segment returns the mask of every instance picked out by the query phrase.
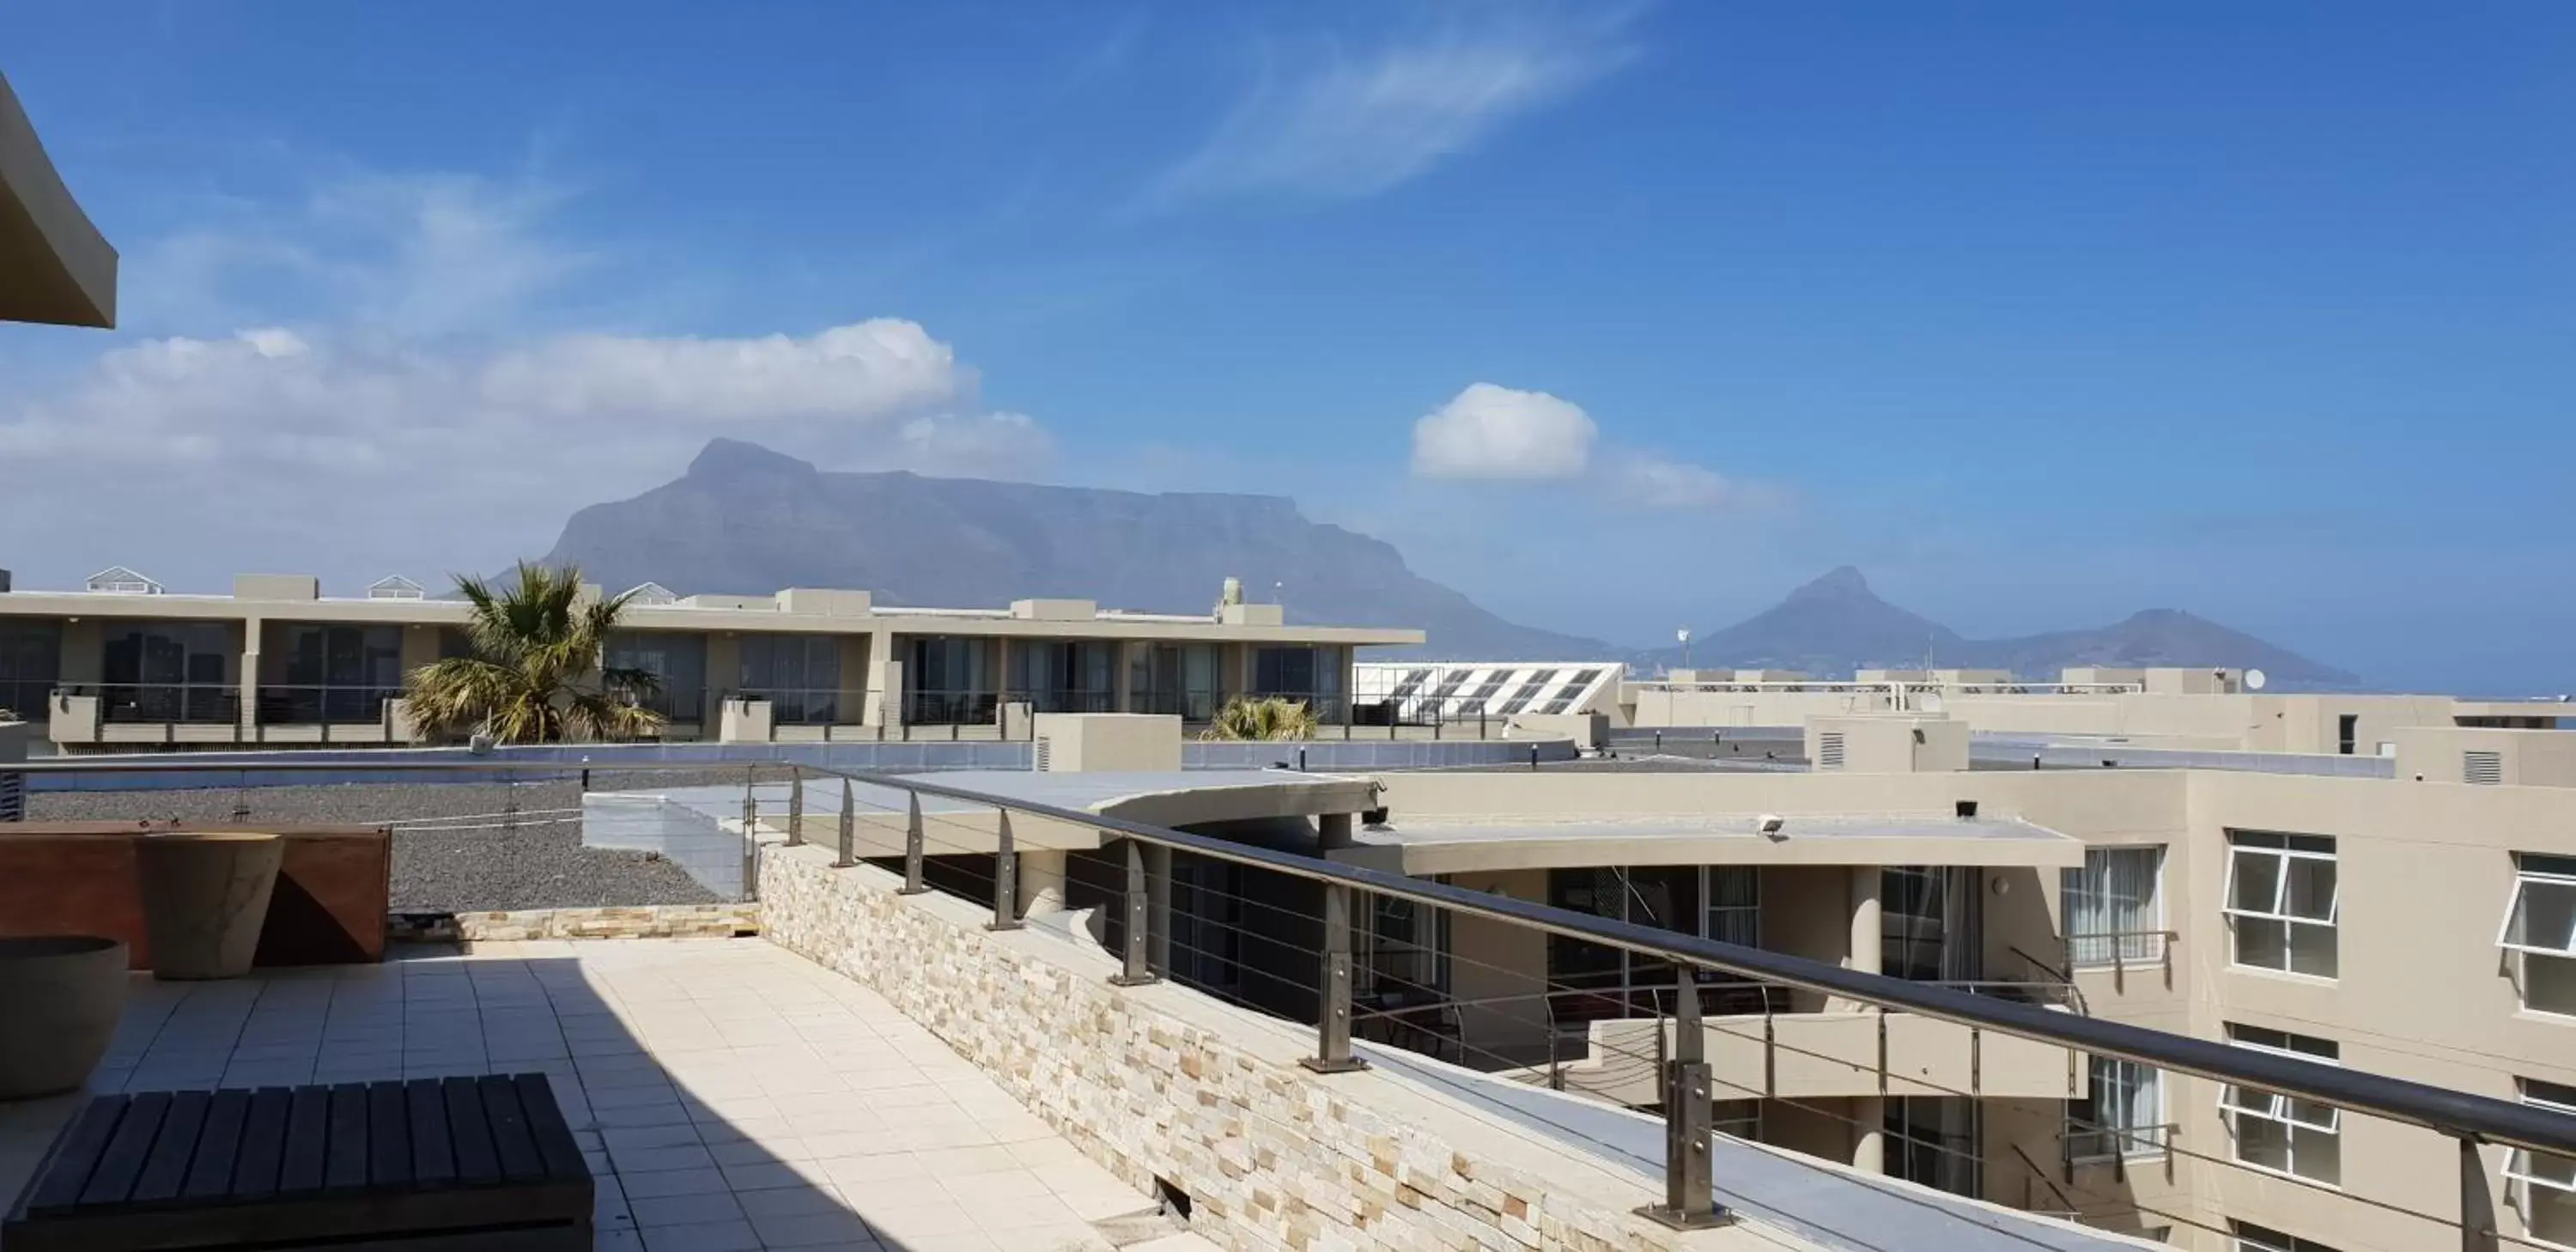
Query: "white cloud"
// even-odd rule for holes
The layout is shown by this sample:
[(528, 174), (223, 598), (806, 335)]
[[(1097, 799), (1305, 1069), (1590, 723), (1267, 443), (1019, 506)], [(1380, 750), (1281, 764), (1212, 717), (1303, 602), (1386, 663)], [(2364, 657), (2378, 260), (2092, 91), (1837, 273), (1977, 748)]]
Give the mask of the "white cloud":
[[(976, 372), (914, 321), (883, 317), (802, 333), (725, 337), (547, 331), (558, 282), (591, 260), (544, 239), (538, 199), (467, 179), (366, 179), (326, 190), (278, 214), (277, 239), (309, 226), (317, 242), (290, 246), (199, 230), (183, 248), (143, 248), (143, 256), (186, 256), (192, 265), (129, 275), (134, 284), (197, 284), (159, 320), (187, 311), (188, 332), (126, 341), (51, 380), (0, 393), (0, 456), (12, 484), (0, 497), (0, 533), (43, 537), (16, 565), (32, 586), (114, 561), (152, 569), (178, 584), (206, 585), (244, 567), (303, 569), (338, 581), (398, 569), (426, 578), (544, 552), (574, 508), (634, 494), (675, 477), (711, 436), (730, 434), (835, 468), (913, 468), (942, 473), (1027, 475), (1048, 467), (1052, 445), (1035, 420), (982, 405)], [(291, 305), (299, 315), (208, 333), (204, 324)]]
[(1478, 381), (1415, 423), (1411, 472), (1416, 478), (1456, 480), (1580, 481), (1608, 501), (1624, 508), (1702, 512), (1767, 509), (1786, 500), (1783, 493), (1771, 485), (1737, 480), (1700, 465), (1634, 449), (1612, 447), (1596, 454), (1600, 427), (1582, 407), (1556, 396)]
[(755, 339), (642, 338), (589, 334), (562, 337), (500, 356), (482, 374), (482, 394), (495, 404), (553, 416), (608, 414), (631, 417), (660, 416), (731, 422), (813, 417), (871, 419), (929, 406), (952, 404), (973, 390), (973, 376), (957, 363), (953, 350), (910, 321), (882, 318), (826, 330), (806, 339), (777, 334)]
[(1492, 7), (1474, 11), (1479, 24), (1458, 23), (1429, 34), (1353, 54), (1336, 44), (1287, 74), (1266, 73), (1196, 153), (1162, 176), (1148, 202), (1277, 191), (1331, 198), (1356, 198), (1377, 194), (1423, 173), (1442, 159), (1470, 150), (1509, 122), (1564, 98), (1632, 57), (1623, 32), (1631, 12), (1578, 11), (1570, 20), (1553, 10)]
[(1480, 382), (1470, 385), (1437, 410), (1417, 420), (1414, 430), (1411, 470), (1419, 477), (1449, 479), (1563, 479), (1583, 475), (1598, 428), (1582, 408), (1552, 395)]

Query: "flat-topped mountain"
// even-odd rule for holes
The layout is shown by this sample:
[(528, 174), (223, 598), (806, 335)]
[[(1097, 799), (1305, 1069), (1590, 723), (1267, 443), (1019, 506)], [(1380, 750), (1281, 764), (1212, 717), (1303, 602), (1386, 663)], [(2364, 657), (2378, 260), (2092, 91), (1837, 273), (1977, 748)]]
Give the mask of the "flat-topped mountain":
[(835, 472), (747, 443), (719, 438), (708, 445), (679, 479), (626, 500), (585, 507), (570, 519), (546, 560), (579, 563), (591, 579), (614, 589), (652, 580), (681, 593), (759, 594), (790, 586), (861, 587), (888, 605), (997, 608), (1021, 597), (1076, 597), (1131, 611), (1208, 613), (1228, 576), (1240, 577), (1251, 600), (1269, 599), (1277, 587), (1291, 621), (1425, 629), (1431, 652), (1446, 656), (1570, 659), (1613, 656), (1609, 644), (1514, 625), (1410, 570), (1392, 545), (1306, 517), (1284, 497), (1207, 493), (1148, 493), (883, 472)]

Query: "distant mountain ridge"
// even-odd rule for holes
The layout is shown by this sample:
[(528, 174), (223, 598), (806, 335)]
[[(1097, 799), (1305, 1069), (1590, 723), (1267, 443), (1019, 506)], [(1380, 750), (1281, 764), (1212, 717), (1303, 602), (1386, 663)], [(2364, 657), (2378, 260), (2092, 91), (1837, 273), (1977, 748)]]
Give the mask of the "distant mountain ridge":
[(1450, 657), (1576, 659), (1617, 655), (1607, 643), (1514, 625), (1410, 570), (1394, 547), (1373, 538), (1306, 518), (1284, 497), (1199, 493), (1145, 493), (884, 472), (832, 472), (753, 444), (721, 438), (710, 442), (680, 478), (631, 499), (584, 507), (569, 520), (546, 561), (579, 563), (590, 579), (615, 589), (653, 580), (679, 593), (761, 594), (792, 586), (866, 588), (882, 603), (931, 607), (999, 607), (1025, 597), (1085, 597), (1109, 609), (1209, 613), (1227, 576), (1242, 577), (1248, 598), (1265, 599), (1279, 586), (1289, 621), (1425, 629), (1431, 653)]
[[(1795, 669), (1822, 677), (1847, 675), (1857, 668), (1922, 668), (1928, 656), (1932, 667), (2002, 669), (2027, 679), (2048, 680), (2066, 666), (2220, 666), (2261, 670), (2283, 688), (2336, 689), (2358, 686), (2358, 676), (2180, 610), (2150, 609), (2108, 626), (1991, 640), (1973, 640), (1878, 597), (1857, 569), (1844, 565), (1791, 592), (1780, 604), (1732, 626), (1694, 638), (1688, 653), (1698, 666)], [(1680, 648), (1651, 653), (1649, 663), (1678, 664)]]
[[(1206, 493), (1145, 493), (884, 472), (832, 472), (744, 441), (714, 439), (676, 480), (629, 499), (584, 507), (567, 522), (546, 562), (580, 564), (590, 579), (616, 589), (652, 580), (679, 593), (762, 594), (793, 586), (867, 588), (883, 603), (929, 607), (999, 607), (1021, 597), (1073, 597), (1130, 610), (1207, 613), (1227, 576), (1239, 577), (1256, 601), (1280, 588), (1291, 622), (1420, 628), (1430, 637), (1422, 649), (1371, 649), (1369, 657), (1507, 661), (1618, 660), (1651, 668), (1679, 664), (1680, 649), (1637, 652), (1592, 639), (1515, 625), (1411, 570), (1391, 544), (1309, 518), (1285, 497)], [(2030, 679), (2051, 679), (2064, 665), (2260, 667), (2283, 687), (2350, 688), (2356, 676), (2176, 609), (2150, 610), (2105, 627), (1976, 641), (1877, 597), (1858, 570), (1844, 566), (1793, 591), (1779, 604), (1732, 627), (1696, 636), (1689, 650), (1697, 665), (1795, 669), (1825, 677), (1875, 667), (2000, 668)]]

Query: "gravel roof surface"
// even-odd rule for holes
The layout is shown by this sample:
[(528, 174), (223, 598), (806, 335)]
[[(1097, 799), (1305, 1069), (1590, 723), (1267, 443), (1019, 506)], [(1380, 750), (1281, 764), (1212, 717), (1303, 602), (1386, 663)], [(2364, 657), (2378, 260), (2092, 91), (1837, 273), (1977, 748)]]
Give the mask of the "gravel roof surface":
[(708, 903), (718, 899), (673, 863), (639, 852), (583, 848), (580, 842), (580, 786), (567, 781), (514, 784), (380, 784), (129, 792), (37, 792), (28, 797), (28, 820), (185, 820), (195, 822), (268, 821), (395, 826), (392, 842), (392, 907), (395, 911), (496, 910), (586, 906)]

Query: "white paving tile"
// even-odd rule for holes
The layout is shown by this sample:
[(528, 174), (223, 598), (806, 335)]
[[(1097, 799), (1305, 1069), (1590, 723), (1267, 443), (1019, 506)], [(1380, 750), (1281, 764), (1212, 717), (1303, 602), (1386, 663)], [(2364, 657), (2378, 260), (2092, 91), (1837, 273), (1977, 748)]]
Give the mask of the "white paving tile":
[[(382, 966), (302, 970), (227, 983), (165, 984), (138, 977), (109, 1055), (88, 1088), (100, 1092), (535, 1071), (548, 1075), (600, 1183), (595, 1247), (603, 1252), (991, 1252), (998, 1249), (1107, 1247), (1086, 1223), (1144, 1210), (1153, 1203), (1089, 1161), (976, 1069), (869, 990), (765, 943), (738, 941), (602, 941), (478, 945), (471, 954), (401, 949)], [(0, 1194), (13, 1194), (80, 1100), (70, 1097), (0, 1106)], [(1154, 1252), (1190, 1252), (1203, 1242), (1156, 1240)]]

